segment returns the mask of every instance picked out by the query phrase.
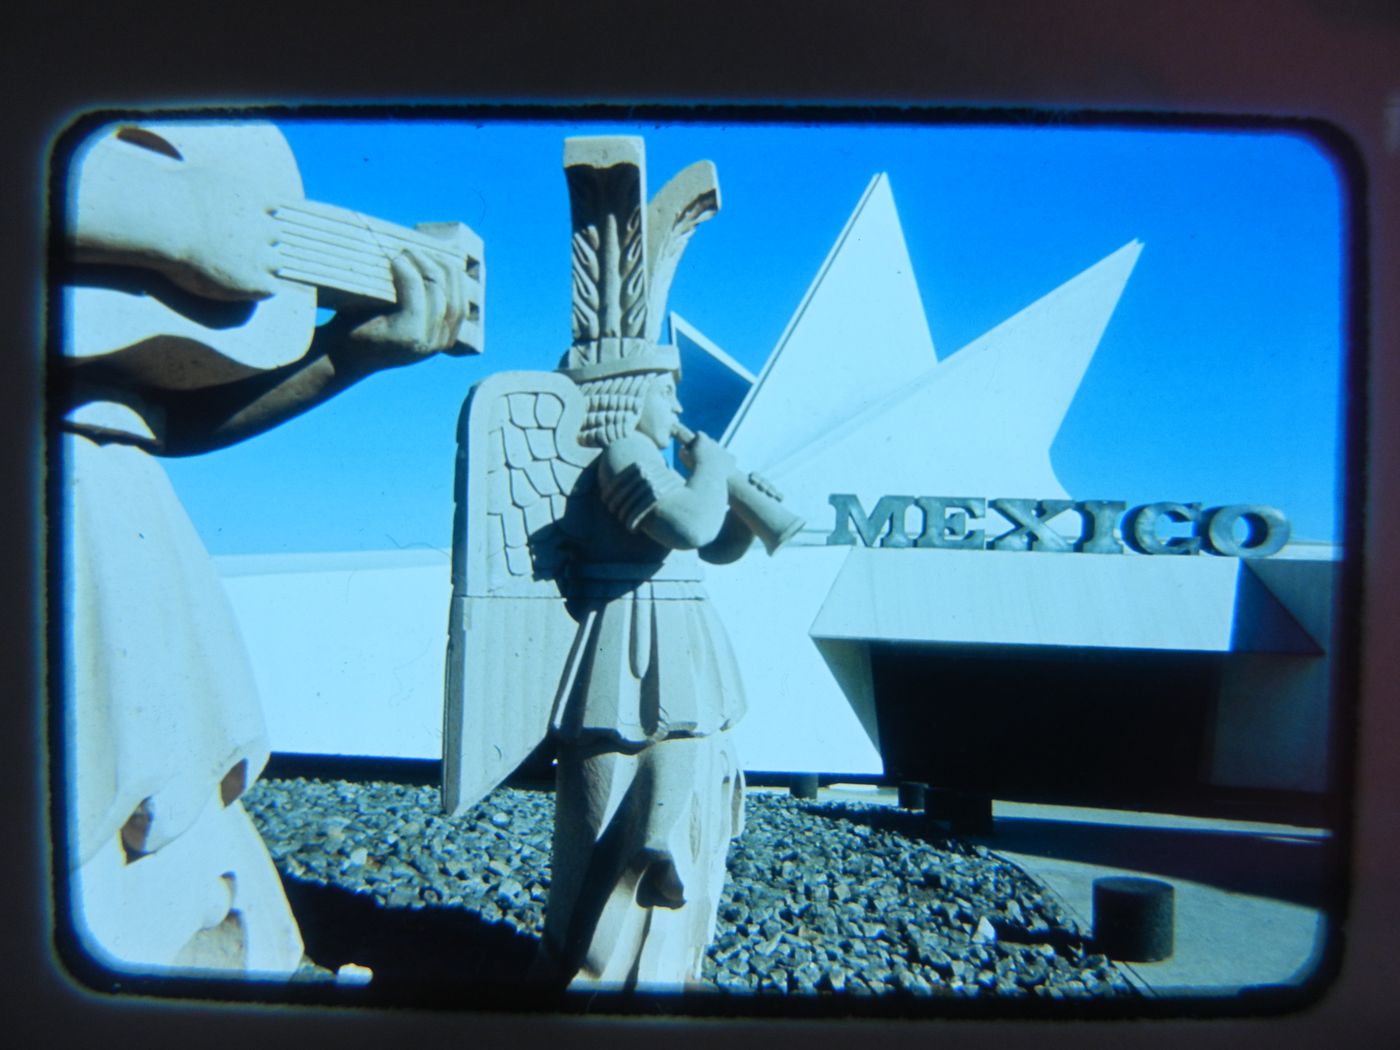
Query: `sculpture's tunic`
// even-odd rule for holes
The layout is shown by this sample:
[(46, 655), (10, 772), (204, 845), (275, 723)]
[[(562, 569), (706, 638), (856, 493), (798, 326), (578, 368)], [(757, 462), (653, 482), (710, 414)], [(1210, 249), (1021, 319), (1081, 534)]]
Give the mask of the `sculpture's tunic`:
[(583, 611), (579, 632), (564, 673), (564, 688), (557, 731), (561, 739), (576, 741), (590, 737), (610, 738), (624, 746), (637, 746), (680, 735), (705, 736), (730, 727), (742, 717), (745, 707), (741, 681), (728, 640), (701, 586), (702, 566), (694, 552), (674, 552), (661, 563), (576, 563), (570, 583), (570, 596)]
[(102, 426), (73, 422), (64, 444), (70, 479), (69, 603), (72, 634), (66, 668), (73, 705), (72, 738), (76, 746), (78, 860), (88, 860), (102, 841), (116, 833), (145, 799), (150, 811), (142, 849), (152, 851), (182, 832), (205, 802), (208, 789), (244, 763), (243, 775), (251, 783), (267, 760), (267, 739), (249, 660), (220, 581), (208, 555), (156, 459), (123, 439), (120, 426), (138, 435), (146, 428), (136, 413), (114, 404), (84, 406), (79, 420), (102, 419)]
[[(223, 587), (205, 549), (156, 459), (132, 443), (153, 436), (137, 412), (113, 402), (92, 402), (68, 414), (63, 448), (68, 483), (65, 592), (69, 629), (64, 664), (67, 716), (70, 862), (74, 872), (78, 921), (97, 949), (124, 963), (207, 966), (290, 972), (300, 960), (302, 945), (270, 859), (237, 798), (267, 762), (268, 744), (252, 670)], [(228, 921), (239, 928), (212, 940), (200, 934)]]
[(665, 494), (684, 484), (649, 441), (629, 438), (625, 454), (600, 457), (592, 484), (584, 483), (571, 498), (569, 533), (580, 538), (566, 593), (580, 625), (560, 686), (554, 726), (560, 743), (554, 861), (545, 942), (561, 966), (587, 981), (677, 985), (698, 977), (703, 953), (712, 936), (729, 839), (740, 832), (744, 781), (728, 731), (746, 710), (741, 682), (730, 644), (701, 587), (700, 561), (694, 552), (673, 552), (636, 530)]

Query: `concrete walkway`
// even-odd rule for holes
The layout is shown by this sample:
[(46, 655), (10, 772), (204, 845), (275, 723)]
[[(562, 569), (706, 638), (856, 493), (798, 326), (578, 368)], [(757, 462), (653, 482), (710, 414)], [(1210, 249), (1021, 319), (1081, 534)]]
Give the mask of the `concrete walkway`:
[[(1087, 934), (1092, 930), (1092, 883), (1108, 875), (1144, 875), (1170, 882), (1175, 888), (1175, 954), (1159, 963), (1117, 963), (1145, 994), (1160, 996), (1229, 996), (1251, 987), (1297, 986), (1309, 979), (1325, 941), (1324, 860), (1329, 833), (1320, 829), (1231, 820), (996, 801), (993, 806), (993, 833), (971, 839), (1020, 866), (1051, 888)], [(822, 789), (821, 797), (895, 805), (895, 790), (839, 785)]]

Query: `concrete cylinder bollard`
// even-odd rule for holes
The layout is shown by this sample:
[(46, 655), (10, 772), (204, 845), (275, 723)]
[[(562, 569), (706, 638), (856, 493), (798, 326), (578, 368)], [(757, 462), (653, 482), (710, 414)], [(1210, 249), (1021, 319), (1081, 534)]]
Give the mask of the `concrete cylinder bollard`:
[(792, 796), (799, 799), (812, 800), (818, 798), (818, 774), (793, 774), (790, 783), (790, 791)]
[(921, 811), (925, 809), (928, 789), (926, 784), (915, 782), (900, 782), (897, 789), (898, 795), (898, 806), (902, 809)]
[(1093, 936), (1095, 948), (1112, 959), (1133, 962), (1156, 962), (1169, 958), (1174, 952), (1174, 887), (1170, 884), (1159, 880), (1137, 877), (1104, 877), (1093, 882)]

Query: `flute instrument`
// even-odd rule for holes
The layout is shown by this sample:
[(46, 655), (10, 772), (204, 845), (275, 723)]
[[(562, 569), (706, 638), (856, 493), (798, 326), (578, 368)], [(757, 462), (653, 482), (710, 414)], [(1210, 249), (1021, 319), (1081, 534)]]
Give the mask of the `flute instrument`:
[[(780, 496), (771, 495), (754, 483), (752, 475), (736, 470), (728, 479), (728, 495), (730, 508), (761, 541), (771, 556), (803, 528), (805, 521), (783, 505)], [(682, 445), (688, 447), (694, 443), (698, 435), (683, 424), (676, 422), (672, 433)]]

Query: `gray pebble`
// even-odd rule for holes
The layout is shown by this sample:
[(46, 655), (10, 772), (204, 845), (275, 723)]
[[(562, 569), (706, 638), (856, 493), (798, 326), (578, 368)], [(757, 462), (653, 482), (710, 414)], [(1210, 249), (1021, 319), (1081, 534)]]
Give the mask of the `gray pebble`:
[[(759, 792), (746, 798), (746, 831), (731, 847), (715, 933), (704, 966), (704, 978), (720, 994), (977, 996), (1072, 998), (1136, 995), (1111, 961), (1075, 948), (1080, 934), (1033, 879), (983, 848), (951, 839), (931, 839), (916, 815), (855, 803), (806, 803), (784, 794)], [(551, 792), (500, 788), (457, 820), (443, 817), (436, 788), (336, 781), (259, 781), (243, 797), (283, 878), (328, 884), (371, 896), (377, 905), (388, 909), (460, 908), (533, 937), (540, 936), (550, 874), (553, 804)]]

